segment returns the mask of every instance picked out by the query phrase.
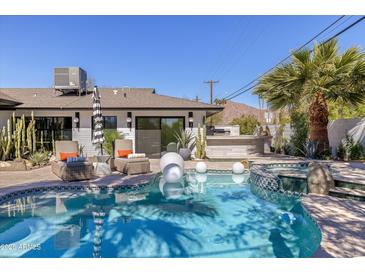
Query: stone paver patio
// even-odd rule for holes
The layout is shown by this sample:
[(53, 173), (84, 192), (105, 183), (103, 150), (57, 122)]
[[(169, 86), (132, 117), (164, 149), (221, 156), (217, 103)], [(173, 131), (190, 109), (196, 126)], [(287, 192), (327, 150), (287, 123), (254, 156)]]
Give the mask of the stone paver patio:
[(365, 256), (365, 203), (353, 200), (341, 199), (329, 196), (308, 195), (302, 198), (302, 204), (316, 221), (320, 228), (322, 233), (322, 239), (320, 247), (314, 255), (313, 257), (354, 257)]
[[(363, 202), (342, 199), (328, 196), (310, 195), (305, 195), (302, 200), (305, 207), (317, 222), (321, 229), (322, 233), (322, 240), (320, 248), (314, 255), (314, 257), (350, 257), (365, 256), (365, 203)], [(54, 175), (53, 175), (49, 166), (29, 171), (9, 172), (0, 172), (0, 196), (14, 191), (31, 188), (35, 186), (66, 185), (112, 186), (123, 185), (132, 185), (141, 183), (149, 179), (157, 172), (159, 172), (159, 160), (151, 159), (151, 166), (152, 173), (147, 175), (131, 176), (122, 175), (118, 173), (113, 173), (112, 175), (87, 181), (75, 182), (64, 182)], [(335, 179), (347, 181), (353, 181), (365, 184), (365, 164), (359, 163), (326, 162), (331, 164), (331, 171), (334, 175)], [(288, 163), (303, 162), (303, 159), (291, 157), (269, 157), (249, 158), (256, 163)], [(209, 169), (217, 169), (226, 170), (231, 168), (234, 161), (222, 161), (218, 162), (210, 161), (207, 164)], [(186, 169), (195, 168), (196, 161), (188, 161), (184, 163)]]

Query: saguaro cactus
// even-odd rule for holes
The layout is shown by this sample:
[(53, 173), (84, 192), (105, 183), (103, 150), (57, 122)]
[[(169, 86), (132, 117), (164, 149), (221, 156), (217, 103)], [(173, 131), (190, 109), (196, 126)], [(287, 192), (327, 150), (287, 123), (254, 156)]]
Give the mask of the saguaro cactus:
[(26, 131), (27, 136), (26, 140), (27, 138), (27, 148), (30, 154), (31, 153), (33, 152), (32, 147), (33, 143), (32, 142), (32, 133), (33, 121), (29, 121), (31, 122), (29, 123)]
[(25, 118), (24, 113), (21, 117), (22, 124), (21, 133), (21, 139), (22, 137), (21, 143), (21, 147), (22, 155), (25, 155), (26, 151), (26, 133)]
[(5, 160), (8, 160), (10, 158), (10, 154), (12, 147), (12, 137), (11, 126), (11, 122), (9, 118), (7, 121), (7, 136), (8, 134), (6, 141), (6, 147), (4, 156)]
[(207, 127), (203, 126), (203, 130), (202, 143), (202, 151), (203, 157), (201, 158), (205, 158), (206, 154), (206, 128)]
[(44, 134), (42, 130), (40, 136), (40, 141), (41, 151), (44, 151)]
[(33, 147), (32, 145), (33, 151), (31, 152), (35, 153), (36, 151), (36, 132), (35, 123), (34, 114), (32, 111), (31, 116), (32, 120), (34, 124), (32, 128), (32, 135)]
[(196, 139), (196, 149), (195, 156), (200, 159), (206, 158), (205, 157), (206, 137), (206, 130), (204, 126), (203, 129), (203, 135), (201, 132), (201, 128), (199, 123), (198, 127), (198, 131)]
[(55, 157), (56, 153), (55, 141), (53, 137), (52, 142), (52, 155), (54, 155)]
[(16, 119), (15, 112), (11, 116), (7, 121), (7, 131), (5, 125), (0, 132), (0, 159), (4, 160), (8, 160), (15, 157), (15, 158), (20, 159), (28, 153), (33, 154), (36, 150), (36, 136), (35, 121), (34, 116), (32, 111), (32, 118), (30, 122), (26, 128), (25, 117), (23, 114), (20, 119)]
[(5, 152), (6, 142), (5, 143), (6, 133), (6, 129), (4, 126), (0, 132), (0, 159), (3, 159), (3, 156)]
[(15, 131), (16, 127), (16, 123), (15, 112), (13, 112), (12, 115), (12, 129), (11, 129), (13, 133)]
[(21, 152), (22, 134), (22, 128), (23, 126), (22, 119), (18, 119), (16, 123), (16, 125), (14, 135), (15, 150), (15, 154), (17, 159), (21, 159), (22, 154)]

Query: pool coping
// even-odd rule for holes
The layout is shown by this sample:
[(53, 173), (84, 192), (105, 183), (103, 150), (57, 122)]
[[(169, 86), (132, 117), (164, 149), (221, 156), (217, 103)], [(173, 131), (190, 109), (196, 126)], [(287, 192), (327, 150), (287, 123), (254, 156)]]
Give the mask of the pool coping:
[(8, 201), (25, 195), (39, 193), (47, 191), (67, 191), (71, 190), (76, 191), (83, 191), (90, 192), (102, 190), (137, 190), (150, 184), (153, 182), (153, 178), (158, 174), (156, 173), (143, 174), (145, 175), (127, 176), (123, 177), (119, 176), (119, 178), (111, 184), (98, 183), (98, 181), (91, 181), (87, 180), (83, 181), (77, 181), (65, 182), (61, 181), (53, 182), (39, 182), (22, 185), (13, 186), (4, 188), (0, 188), (0, 205)]

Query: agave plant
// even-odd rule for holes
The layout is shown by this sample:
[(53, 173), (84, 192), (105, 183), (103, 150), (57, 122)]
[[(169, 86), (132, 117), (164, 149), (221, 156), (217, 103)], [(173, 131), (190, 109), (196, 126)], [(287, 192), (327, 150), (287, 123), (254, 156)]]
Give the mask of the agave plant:
[(45, 164), (48, 163), (49, 159), (49, 153), (46, 151), (38, 151), (34, 153), (28, 159), (32, 162), (33, 166), (40, 166)]
[(319, 142), (317, 141), (307, 140), (304, 145), (302, 151), (301, 149), (297, 147), (296, 149), (297, 149), (304, 154), (305, 157), (309, 159), (315, 159), (318, 155), (318, 148)]
[(195, 138), (192, 132), (193, 131), (185, 131), (184, 129), (180, 129), (180, 131), (175, 132), (174, 136), (177, 142), (178, 148), (178, 149), (182, 148), (186, 148), (191, 150), (192, 151), (194, 149), (195, 145)]

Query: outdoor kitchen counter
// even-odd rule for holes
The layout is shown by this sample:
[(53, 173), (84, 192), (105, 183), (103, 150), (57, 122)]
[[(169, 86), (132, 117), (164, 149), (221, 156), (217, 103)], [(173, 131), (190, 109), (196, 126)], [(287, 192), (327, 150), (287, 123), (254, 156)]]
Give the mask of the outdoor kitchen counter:
[(221, 136), (207, 136), (207, 145), (206, 152), (208, 158), (240, 158), (251, 155), (262, 155), (269, 152), (271, 141), (272, 136), (255, 136), (251, 135), (231, 136), (227, 136), (223, 135)]

